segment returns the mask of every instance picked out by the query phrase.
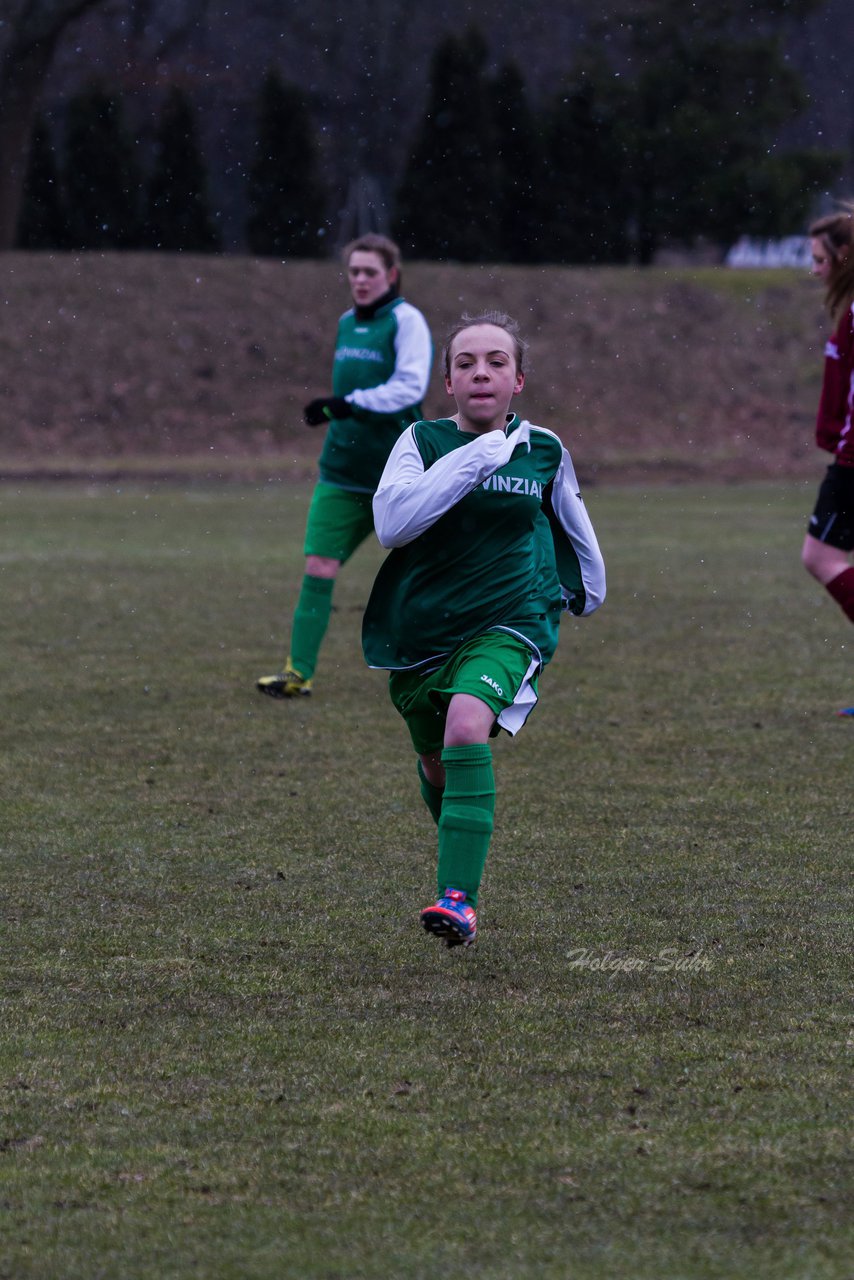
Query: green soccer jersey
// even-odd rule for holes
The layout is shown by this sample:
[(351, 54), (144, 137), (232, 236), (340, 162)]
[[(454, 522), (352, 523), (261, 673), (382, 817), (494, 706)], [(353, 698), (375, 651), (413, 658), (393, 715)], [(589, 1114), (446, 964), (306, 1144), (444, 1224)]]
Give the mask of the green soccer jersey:
[(402, 299), (394, 298), (366, 314), (351, 309), (340, 318), (334, 359), (332, 385), (333, 394), (349, 401), (354, 415), (330, 422), (319, 461), (320, 480), (344, 489), (373, 494), (390, 451), (404, 429), (421, 416), (421, 401), (427, 389), (432, 358), (432, 345), (427, 324), (420, 312)]
[(381, 542), (392, 550), (376, 578), (363, 622), (363, 649), (369, 666), (397, 670), (430, 665), (479, 633), (497, 628), (522, 637), (542, 663), (547, 663), (555, 651), (562, 608), (580, 614), (592, 612), (604, 598), (604, 570), (593, 530), (579, 494), (571, 459), (556, 434), (512, 418), (504, 430), (475, 435), (461, 432), (453, 420), (416, 423), (399, 439), (388, 461), (374, 499), (375, 524)]

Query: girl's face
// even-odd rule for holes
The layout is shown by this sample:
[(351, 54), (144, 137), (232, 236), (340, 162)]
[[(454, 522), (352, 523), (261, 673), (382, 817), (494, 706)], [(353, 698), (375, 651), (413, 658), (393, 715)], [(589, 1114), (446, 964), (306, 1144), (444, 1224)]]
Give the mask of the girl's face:
[(350, 254), (348, 265), (348, 279), (353, 300), (357, 306), (370, 306), (385, 294), (397, 280), (397, 268), (386, 268), (383, 258), (375, 251), (355, 250)]
[(524, 373), (517, 370), (515, 341), (503, 328), (490, 324), (468, 326), (454, 337), (449, 352), (449, 375), (445, 377), (446, 391), (456, 399), (458, 410), (458, 424), (462, 430), (479, 434), (494, 429), (503, 429), (512, 397), (524, 388)]
[(835, 267), (835, 261), (827, 249), (822, 238), (814, 236), (811, 240), (811, 247), (812, 265), (811, 272), (813, 276), (826, 283), (830, 277)]

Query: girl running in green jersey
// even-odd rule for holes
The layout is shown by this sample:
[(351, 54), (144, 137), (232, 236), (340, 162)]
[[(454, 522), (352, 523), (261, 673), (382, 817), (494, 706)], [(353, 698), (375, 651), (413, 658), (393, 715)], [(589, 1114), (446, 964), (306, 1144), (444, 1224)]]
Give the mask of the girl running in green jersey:
[(492, 832), (495, 797), (490, 741), (502, 728), (512, 735), (522, 727), (538, 699), (538, 675), (554, 654), (562, 610), (584, 617), (599, 607), (605, 596), (605, 569), (569, 455), (557, 435), (509, 412), (511, 401), (525, 386), (525, 347), (515, 321), (500, 312), (463, 317), (449, 335), (443, 354), (445, 385), (458, 410), (451, 418), (415, 423), (404, 432), (392, 450), (373, 500), (375, 526), (381, 545), (391, 549), (376, 578), (363, 622), (363, 650), (369, 667), (389, 670), (391, 700), (406, 722), (417, 755), (422, 795), (438, 827), (437, 900), (420, 912), (423, 928), (454, 946), (475, 941), (478, 893)]
[(400, 252), (396, 244), (384, 236), (368, 232), (343, 250), (353, 305), (340, 317), (333, 363), (332, 395), (316, 398), (304, 407), (306, 425), (327, 427), (305, 533), (305, 572), (293, 616), (289, 652), (282, 669), (255, 681), (258, 691), (278, 699), (310, 696), (321, 646), (330, 620), (334, 587), (341, 568), (373, 531), (371, 499), (392, 446), (402, 431), (421, 416), (421, 401), (427, 389), (432, 359), (432, 339), (423, 314), (400, 296)]

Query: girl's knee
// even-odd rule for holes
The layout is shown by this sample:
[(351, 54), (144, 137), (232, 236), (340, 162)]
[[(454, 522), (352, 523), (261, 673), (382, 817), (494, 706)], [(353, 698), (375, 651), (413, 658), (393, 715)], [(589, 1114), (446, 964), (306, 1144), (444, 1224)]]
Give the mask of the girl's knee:
[(807, 535), (802, 546), (801, 557), (802, 565), (811, 575), (820, 579), (828, 557), (829, 548), (812, 536)]
[(444, 743), (445, 747), (475, 745), (487, 742), (496, 717), (490, 707), (479, 699), (467, 694), (458, 694), (452, 698), (446, 721)]
[(803, 544), (801, 558), (804, 569), (824, 585), (848, 566), (849, 561), (847, 553), (837, 548), (828, 545), (808, 535)]
[(340, 561), (332, 558), (310, 555), (306, 557), (305, 569), (307, 576), (329, 579), (336, 579), (340, 569)]
[(810, 539), (804, 542), (801, 552), (801, 562), (805, 570), (810, 574), (815, 575), (817, 559), (813, 547), (809, 544), (815, 540)]
[(441, 790), (445, 785), (445, 771), (441, 762), (440, 753), (432, 753), (419, 755), (423, 776), (433, 786)]

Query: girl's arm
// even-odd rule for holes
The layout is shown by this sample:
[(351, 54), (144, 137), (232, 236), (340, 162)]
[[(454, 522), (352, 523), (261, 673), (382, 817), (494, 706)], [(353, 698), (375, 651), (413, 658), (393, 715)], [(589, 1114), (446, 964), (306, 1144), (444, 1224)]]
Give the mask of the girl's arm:
[(854, 315), (849, 307), (830, 340), (826, 344), (823, 382), (816, 422), (816, 443), (818, 447), (832, 453), (837, 453), (843, 432), (850, 423), (850, 401), (854, 371)]
[(605, 566), (591, 522), (582, 499), (570, 454), (563, 448), (561, 461), (553, 482), (544, 493), (544, 510), (552, 528), (558, 572), (566, 608), (577, 616), (585, 616), (596, 610), (604, 601), (606, 592)]
[(411, 426), (400, 436), (390, 454), (373, 500), (374, 523), (379, 541), (386, 548), (403, 546), (415, 539), (452, 507), (498, 469), (509, 462), (517, 446), (529, 447), (529, 426), (525, 423), (507, 435), (499, 430), (489, 431), (440, 458), (426, 470)]

